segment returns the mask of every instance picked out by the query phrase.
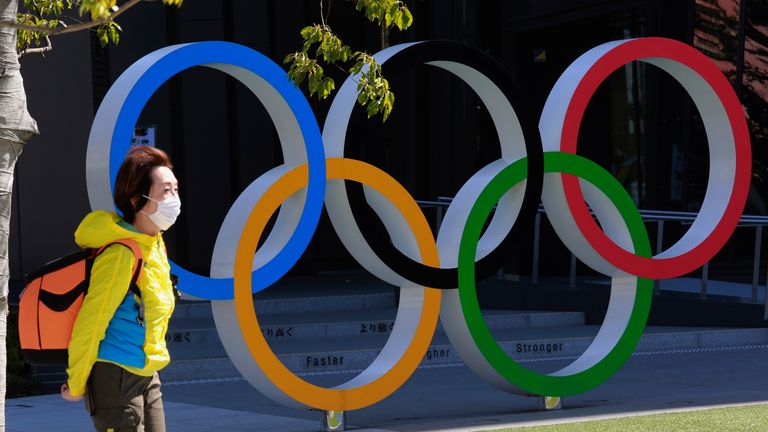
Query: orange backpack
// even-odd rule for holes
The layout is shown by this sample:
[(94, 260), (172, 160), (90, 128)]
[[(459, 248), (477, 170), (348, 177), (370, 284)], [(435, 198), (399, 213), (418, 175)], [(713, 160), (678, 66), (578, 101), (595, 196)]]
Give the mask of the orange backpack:
[(131, 249), (135, 257), (132, 279), (128, 291), (140, 296), (140, 292), (136, 284), (143, 266), (143, 258), (141, 250), (134, 239), (122, 239), (95, 249), (85, 249), (51, 262), (25, 277), (25, 287), (20, 296), (19, 313), (19, 334), (23, 357), (30, 363), (37, 365), (66, 365), (68, 361), (68, 346), (76, 318), (88, 290), (91, 268), (96, 257), (111, 245), (119, 244)]

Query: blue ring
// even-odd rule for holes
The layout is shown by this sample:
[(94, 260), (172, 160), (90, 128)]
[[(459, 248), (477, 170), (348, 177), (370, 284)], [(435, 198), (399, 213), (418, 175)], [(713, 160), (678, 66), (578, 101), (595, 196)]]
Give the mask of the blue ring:
[[(118, 115), (113, 132), (109, 156), (110, 193), (113, 192), (117, 172), (129, 149), (135, 126), (141, 112), (149, 99), (162, 84), (178, 73), (191, 67), (213, 63), (228, 64), (244, 68), (264, 79), (283, 97), (297, 119), (306, 147), (309, 173), (307, 191), (303, 212), (296, 229), (283, 249), (270, 262), (252, 272), (252, 292), (256, 293), (269, 286), (285, 275), (302, 255), (314, 233), (320, 217), (324, 200), (326, 171), (324, 150), (319, 126), (307, 100), (299, 89), (293, 85), (285, 71), (273, 61), (259, 52), (238, 44), (214, 41), (186, 44), (160, 57), (145, 71), (132, 87)], [(228, 300), (234, 298), (234, 278), (212, 278), (192, 273), (169, 260), (172, 272), (179, 276), (179, 289), (188, 295), (211, 300)]]

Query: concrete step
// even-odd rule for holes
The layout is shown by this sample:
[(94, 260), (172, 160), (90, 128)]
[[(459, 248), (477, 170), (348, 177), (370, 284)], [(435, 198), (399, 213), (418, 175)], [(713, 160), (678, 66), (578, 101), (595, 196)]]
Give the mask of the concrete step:
[[(320, 312), (297, 314), (268, 314), (259, 316), (263, 334), (269, 340), (324, 337), (333, 336), (371, 336), (391, 333), (396, 313), (395, 308), (375, 308), (365, 310)], [(584, 324), (584, 314), (580, 312), (550, 312), (492, 310), (483, 312), (488, 326), (493, 330), (499, 330), (511, 328), (568, 326)], [(177, 344), (219, 344), (219, 338), (212, 318), (178, 318), (174, 317), (171, 321), (166, 339), (172, 352)], [(438, 324), (438, 332), (443, 333), (442, 326)]]
[[(310, 376), (363, 370), (373, 361), (386, 341), (387, 335), (378, 335), (367, 338), (333, 337), (306, 339), (301, 341), (279, 340), (270, 341), (270, 345), (284, 364), (300, 376)], [(516, 360), (523, 363), (551, 359), (575, 357), (583, 353), (592, 341), (598, 330), (598, 326), (568, 326), (564, 327), (510, 329), (492, 332), (506, 353)], [(768, 344), (768, 329), (692, 328), (668, 327), (647, 327), (635, 353), (651, 353), (657, 351), (707, 349)], [(164, 380), (172, 381), (232, 377), (238, 377), (239, 373), (223, 352), (217, 355), (210, 351), (207, 358), (189, 358), (207, 353), (203, 350), (196, 352), (195, 347), (187, 346), (161, 374)], [(435, 366), (461, 363), (460, 357), (444, 335), (436, 334), (422, 362), (423, 366)]]
[[(259, 315), (276, 314), (294, 314), (312, 312), (358, 310), (396, 306), (396, 297), (394, 289), (384, 292), (367, 292), (358, 294), (328, 295), (304, 297), (265, 297), (258, 294), (254, 297), (254, 304), (256, 311)], [(174, 319), (212, 318), (210, 302), (206, 301), (182, 301), (177, 302), (173, 315)]]

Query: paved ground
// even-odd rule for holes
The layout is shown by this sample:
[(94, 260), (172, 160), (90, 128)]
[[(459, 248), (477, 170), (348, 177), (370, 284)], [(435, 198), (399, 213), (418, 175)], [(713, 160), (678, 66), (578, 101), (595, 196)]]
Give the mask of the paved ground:
[[(407, 431), (446, 430), (479, 430), (524, 425), (571, 421), (683, 409), (698, 409), (722, 405), (768, 403), (768, 346), (682, 353), (664, 352), (634, 356), (617, 375), (601, 386), (587, 393), (564, 399), (565, 410), (540, 413), (535, 399), (509, 395), (490, 387), (463, 366), (419, 369), (403, 387), (387, 399), (371, 407), (348, 413), (347, 419), (350, 429)], [(284, 408), (270, 401), (240, 379), (216, 383), (166, 383), (164, 390), (169, 431), (249, 431), (253, 430), (298, 431), (320, 430), (320, 413)], [(39, 431), (43, 430), (72, 431), (90, 430), (90, 421), (81, 404), (66, 403), (55, 395), (7, 400), (7, 431)], [(312, 381), (333, 385), (350, 378), (349, 374), (326, 376)], [(538, 365), (554, 371), (558, 363), (550, 361)]]

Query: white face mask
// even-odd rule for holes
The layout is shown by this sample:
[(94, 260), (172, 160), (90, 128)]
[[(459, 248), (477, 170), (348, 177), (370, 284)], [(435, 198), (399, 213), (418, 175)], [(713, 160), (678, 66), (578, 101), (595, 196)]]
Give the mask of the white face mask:
[(171, 227), (175, 223), (176, 219), (180, 213), (181, 204), (178, 194), (176, 194), (162, 201), (155, 200), (145, 195), (143, 196), (146, 198), (157, 203), (157, 210), (151, 214), (147, 213), (142, 210), (160, 230), (165, 231)]

